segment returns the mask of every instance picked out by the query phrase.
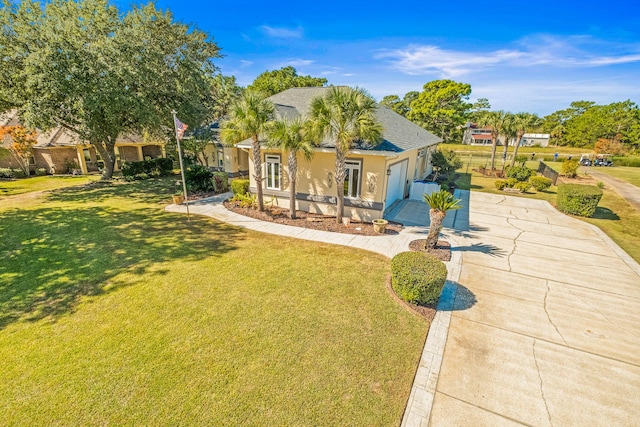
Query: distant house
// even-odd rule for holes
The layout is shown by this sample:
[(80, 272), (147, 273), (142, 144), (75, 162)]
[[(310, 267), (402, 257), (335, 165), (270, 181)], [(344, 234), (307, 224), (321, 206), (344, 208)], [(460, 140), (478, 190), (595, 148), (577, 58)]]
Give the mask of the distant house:
[(477, 128), (474, 124), (470, 124), (466, 129), (463, 136), (463, 144), (470, 145), (492, 145), (491, 130), (487, 128)]
[(537, 146), (544, 147), (549, 146), (550, 134), (525, 133), (522, 138), (521, 143), (520, 141), (520, 146)]
[[(96, 172), (102, 169), (104, 163), (95, 149), (89, 143), (80, 140), (71, 132), (62, 128), (56, 128), (46, 132), (38, 132), (37, 141), (33, 148), (33, 156), (29, 163), (32, 171), (39, 168), (44, 168), (47, 173), (55, 174), (78, 173), (86, 174), (90, 172)], [(131, 135), (119, 138), (115, 143), (116, 159), (114, 170), (119, 171), (123, 162), (139, 161), (161, 157), (165, 157), (165, 142), (159, 141), (145, 141), (141, 136)], [(20, 125), (19, 120), (15, 111), (11, 111), (0, 115), (0, 126), (11, 126)], [(19, 167), (16, 160), (11, 156), (0, 156), (0, 167), (6, 167), (15, 168)]]
[[(425, 179), (432, 172), (431, 157), (441, 139), (385, 107), (377, 105), (376, 115), (383, 128), (383, 142), (375, 147), (364, 143), (358, 144), (348, 151), (346, 161), (347, 173), (344, 183), (335, 183), (335, 147), (333, 141), (325, 140), (316, 148), (313, 160), (307, 161), (301, 155), (298, 159), (299, 171), (297, 184), (299, 209), (310, 212), (336, 215), (336, 188), (344, 191), (345, 201), (344, 215), (358, 220), (369, 221), (383, 217), (384, 211), (395, 202), (408, 196), (412, 181)], [(265, 197), (273, 196), (275, 205), (289, 208), (287, 165), (288, 153), (263, 147), (263, 189)], [(289, 89), (267, 98), (274, 103), (278, 117), (293, 117), (307, 115), (312, 98), (325, 95), (328, 88), (316, 87)], [(235, 145), (242, 151), (238, 154), (248, 160), (251, 192), (256, 192), (256, 183), (253, 177), (253, 164), (249, 159), (250, 139)]]

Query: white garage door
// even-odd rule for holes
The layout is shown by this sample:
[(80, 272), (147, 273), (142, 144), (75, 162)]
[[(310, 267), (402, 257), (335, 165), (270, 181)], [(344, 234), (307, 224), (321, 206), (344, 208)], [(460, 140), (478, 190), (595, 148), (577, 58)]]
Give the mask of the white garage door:
[(387, 207), (397, 200), (404, 198), (404, 193), (407, 170), (407, 160), (389, 167), (391, 172), (389, 176), (387, 189), (386, 206)]

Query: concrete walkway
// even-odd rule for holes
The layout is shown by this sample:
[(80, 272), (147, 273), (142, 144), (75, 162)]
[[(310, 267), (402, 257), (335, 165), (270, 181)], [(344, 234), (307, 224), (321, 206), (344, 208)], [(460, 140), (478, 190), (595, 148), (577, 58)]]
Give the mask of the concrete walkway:
[[(640, 415), (640, 401), (636, 394), (640, 388), (640, 266), (597, 228), (559, 213), (546, 202), (491, 194), (462, 192), (457, 195), (468, 199), (463, 203), (467, 208), (446, 219), (451, 228), (445, 237), (453, 243), (453, 259), (448, 264), (449, 278), (431, 327), (402, 422), (402, 426), (501, 425), (636, 425)], [(190, 211), (259, 231), (371, 250), (390, 257), (407, 249), (409, 242), (426, 234), (426, 226), (408, 226), (399, 235), (368, 237), (331, 233), (267, 223), (230, 213), (219, 203), (229, 195), (221, 195), (216, 198), (190, 203)], [(397, 206), (396, 214), (410, 215), (411, 205)], [(169, 205), (167, 211), (185, 212), (185, 206)]]
[(640, 211), (640, 188), (632, 184), (611, 176), (606, 173), (598, 171), (599, 167), (583, 167), (580, 169), (584, 172), (588, 172), (593, 177), (601, 181), (611, 188), (630, 203), (636, 210)]

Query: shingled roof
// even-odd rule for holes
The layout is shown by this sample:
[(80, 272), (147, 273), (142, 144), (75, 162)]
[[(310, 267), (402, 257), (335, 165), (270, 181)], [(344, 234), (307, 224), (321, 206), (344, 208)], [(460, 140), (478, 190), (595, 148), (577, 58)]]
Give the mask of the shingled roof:
[[(355, 148), (363, 150), (395, 152), (396, 153), (418, 148), (435, 145), (443, 140), (400, 115), (385, 107), (377, 104), (376, 109), (376, 115), (383, 128), (383, 142), (376, 146), (364, 144), (357, 144)], [(279, 117), (291, 118), (308, 114), (312, 98), (325, 95), (329, 87), (312, 87), (310, 88), (292, 88), (266, 98), (274, 103)], [(333, 141), (325, 140), (319, 146), (329, 148), (335, 147)]]

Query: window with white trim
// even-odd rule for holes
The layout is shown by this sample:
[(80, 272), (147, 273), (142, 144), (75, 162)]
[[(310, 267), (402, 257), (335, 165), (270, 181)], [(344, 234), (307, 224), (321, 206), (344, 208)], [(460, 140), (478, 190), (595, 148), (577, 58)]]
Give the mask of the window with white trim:
[(281, 185), (280, 180), (280, 156), (272, 155), (265, 155), (266, 179), (266, 188), (279, 190)]
[(355, 198), (359, 197), (360, 193), (361, 169), (362, 167), (362, 162), (358, 160), (345, 160), (345, 166), (346, 170), (344, 184), (344, 196), (346, 197)]

